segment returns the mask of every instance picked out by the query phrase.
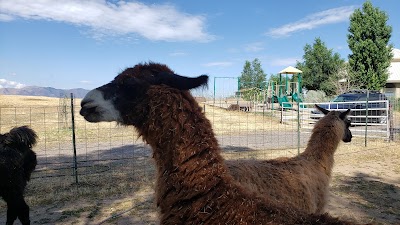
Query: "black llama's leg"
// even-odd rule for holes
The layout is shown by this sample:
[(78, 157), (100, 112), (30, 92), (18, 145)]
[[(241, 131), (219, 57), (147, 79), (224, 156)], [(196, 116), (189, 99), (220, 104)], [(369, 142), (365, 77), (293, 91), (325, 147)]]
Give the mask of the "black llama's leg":
[(18, 200), (18, 217), (22, 224), (23, 225), (30, 225), (29, 212), (29, 207), (26, 203), (24, 199), (22, 194), (21, 194), (19, 199)]
[(6, 224), (8, 225), (12, 225), (15, 220), (16, 220), (17, 216), (22, 225), (30, 225), (29, 212), (29, 207), (26, 203), (23, 197), (22, 193), (21, 193), (9, 199), (10, 201), (7, 202), (8, 207), (7, 214), (7, 220)]
[(7, 202), (7, 218), (6, 225), (12, 225), (17, 218), (18, 214), (17, 207), (16, 208), (15, 203), (12, 198), (8, 198), (4, 200)]

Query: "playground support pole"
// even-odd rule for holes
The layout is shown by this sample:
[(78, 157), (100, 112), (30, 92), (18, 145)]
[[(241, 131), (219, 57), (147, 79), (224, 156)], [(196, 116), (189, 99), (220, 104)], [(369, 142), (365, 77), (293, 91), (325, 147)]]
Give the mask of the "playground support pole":
[(298, 73), (297, 77), (298, 79), (298, 87), (300, 93), (302, 78), (301, 73)]
[(289, 87), (288, 78), (288, 74), (286, 74), (285, 79), (285, 95), (286, 95), (290, 94), (288, 92)]
[(281, 83), (282, 85), (282, 74), (279, 74), (279, 88), (278, 93), (279, 91), (278, 96), (279, 97), (281, 97), (282, 88)]
[(274, 95), (276, 95), (275, 90), (275, 88), (274, 81), (270, 81), (271, 83), (271, 103), (272, 107), (270, 108), (272, 108), (272, 112), (274, 112)]

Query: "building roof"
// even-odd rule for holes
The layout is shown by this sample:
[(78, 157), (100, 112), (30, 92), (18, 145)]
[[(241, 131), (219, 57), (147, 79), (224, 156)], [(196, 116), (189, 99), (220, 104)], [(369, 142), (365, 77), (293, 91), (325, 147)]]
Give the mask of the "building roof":
[(400, 49), (393, 48), (392, 51), (393, 55), (393, 59), (400, 59)]
[(393, 56), (391, 64), (388, 69), (389, 73), (389, 79), (388, 77), (387, 83), (400, 83), (400, 49), (395, 49), (394, 47), (392, 50)]

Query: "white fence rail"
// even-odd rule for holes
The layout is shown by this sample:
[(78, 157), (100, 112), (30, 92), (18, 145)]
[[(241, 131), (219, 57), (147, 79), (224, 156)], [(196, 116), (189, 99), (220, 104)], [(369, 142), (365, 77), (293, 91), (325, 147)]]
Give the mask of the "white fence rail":
[(344, 111), (350, 108), (352, 113), (347, 117), (351, 120), (352, 126), (350, 129), (355, 136), (364, 136), (382, 138), (389, 138), (390, 133), (389, 108), (389, 101), (384, 100), (382, 101), (376, 101), (338, 102), (308, 103), (300, 103), (299, 106), (293, 103), (281, 104), (286, 107), (281, 107), (281, 118), (282, 122), (288, 122), (296, 120), (298, 116), (300, 128), (304, 131), (309, 131), (313, 128), (314, 124), (323, 114), (318, 111), (315, 107), (315, 103), (326, 109)]

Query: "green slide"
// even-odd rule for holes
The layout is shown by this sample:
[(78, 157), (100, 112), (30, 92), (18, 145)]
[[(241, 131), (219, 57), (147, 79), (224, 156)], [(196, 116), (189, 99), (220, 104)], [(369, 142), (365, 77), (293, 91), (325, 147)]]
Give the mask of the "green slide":
[(292, 109), (292, 105), (293, 104), (289, 103), (289, 101), (286, 95), (281, 96), (283, 97), (277, 97), (279, 103), (281, 107), (290, 109), (291, 107)]
[[(292, 99), (296, 102), (300, 103), (303, 102), (301, 98), (299, 97), (297, 93), (295, 93), (292, 95)], [(305, 105), (301, 105), (300, 104), (301, 108), (305, 108)]]

